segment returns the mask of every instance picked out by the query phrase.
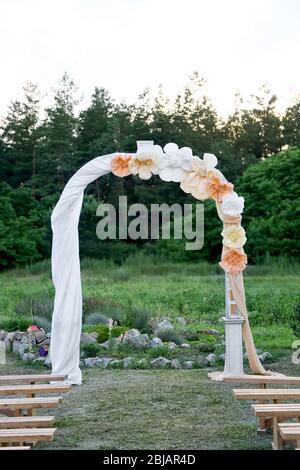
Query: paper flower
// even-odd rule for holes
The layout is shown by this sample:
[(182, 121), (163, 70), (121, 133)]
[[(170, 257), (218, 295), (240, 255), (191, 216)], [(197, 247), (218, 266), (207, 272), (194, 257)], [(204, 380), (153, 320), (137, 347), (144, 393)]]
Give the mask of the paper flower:
[(147, 180), (154, 174), (158, 174), (160, 162), (161, 158), (163, 158), (163, 152), (161, 147), (157, 145), (153, 145), (148, 151), (143, 152), (133, 155), (128, 165), (130, 170), (132, 174), (137, 175), (142, 179)]
[(246, 240), (245, 232), (244, 228), (240, 226), (236, 226), (232, 225), (233, 226), (228, 226), (223, 229), (222, 233), (223, 239), (223, 243), (226, 247), (233, 248), (242, 248), (246, 242), (247, 238)]
[(226, 215), (231, 216), (235, 216), (239, 215), (243, 212), (244, 206), (244, 199), (243, 197), (239, 197), (237, 193), (236, 192), (232, 192), (231, 194), (225, 196), (222, 201), (221, 205), (221, 209), (225, 216)]
[(207, 199), (210, 197), (207, 191), (208, 178), (217, 172), (214, 167), (217, 165), (217, 158), (212, 154), (205, 154), (203, 160), (198, 157), (194, 157), (192, 161), (192, 170), (186, 173), (181, 183), (181, 188), (184, 192), (192, 194), (196, 199), (203, 200)]
[(220, 200), (226, 195), (232, 192), (233, 190), (233, 184), (226, 181), (222, 181), (217, 175), (212, 175), (209, 179), (207, 185), (207, 190), (210, 198), (211, 198), (215, 200)]
[(235, 249), (227, 248), (229, 249), (225, 249), (221, 262), (219, 264), (224, 270), (224, 271), (234, 275), (236, 275), (243, 271), (246, 267), (247, 261), (247, 257), (244, 253), (239, 251)]
[(124, 177), (130, 175), (131, 173), (128, 166), (130, 159), (132, 158), (131, 155), (116, 155), (111, 161), (111, 170), (113, 174), (120, 177)]
[(162, 180), (165, 181), (181, 182), (185, 175), (185, 171), (192, 171), (192, 166), (193, 156), (191, 148), (185, 147), (179, 149), (177, 144), (169, 143), (164, 148), (165, 155), (160, 161), (159, 175)]

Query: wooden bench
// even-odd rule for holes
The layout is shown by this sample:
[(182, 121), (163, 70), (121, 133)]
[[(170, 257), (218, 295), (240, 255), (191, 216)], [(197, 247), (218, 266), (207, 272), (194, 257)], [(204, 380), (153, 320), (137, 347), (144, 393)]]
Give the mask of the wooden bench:
[(4, 445), (12, 443), (35, 443), (39, 441), (52, 441), (56, 430), (55, 428), (33, 428), (31, 429), (25, 428), (23, 429), (4, 429), (0, 430), (0, 445)]
[(37, 398), (28, 398), (0, 399), (0, 414), (2, 410), (13, 410), (15, 416), (20, 416), (22, 410), (28, 410), (32, 415), (35, 414), (36, 409), (41, 408), (53, 408), (58, 406), (62, 401), (62, 397), (41, 397)]
[[(237, 400), (255, 400), (261, 403), (265, 403), (269, 401), (273, 402), (274, 404), (289, 400), (300, 400), (300, 389), (269, 389), (234, 389), (233, 391), (234, 395)], [(266, 428), (271, 425), (273, 420), (268, 418), (263, 417), (259, 417), (259, 422), (258, 433), (266, 433)]]
[(63, 382), (66, 380), (67, 376), (63, 375), (59, 375), (43, 374), (36, 375), (32, 374), (33, 375), (12, 375), (0, 376), (0, 385), (11, 384), (32, 384), (42, 382), (54, 382), (59, 381)]
[(20, 417), (6, 417), (0, 418), (0, 429), (7, 429), (12, 428), (10, 429), (25, 428), (48, 428), (52, 427), (55, 419), (53, 416), (24, 416)]
[(29, 446), (23, 446), (19, 445), (17, 446), (13, 446), (1, 447), (0, 445), (0, 451), (4, 450), (8, 450), (12, 451), (17, 450), (29, 450), (32, 448)]
[(35, 385), (12, 385), (0, 386), (0, 395), (25, 395), (28, 397), (33, 397), (37, 394), (58, 393), (64, 393), (70, 391), (71, 385), (63, 383), (61, 384), (41, 384)]
[(283, 444), (281, 436), (279, 432), (278, 425), (279, 422), (284, 420), (296, 418), (299, 419), (300, 417), (300, 404), (253, 404), (252, 408), (256, 416), (265, 418), (272, 417), (273, 421), (273, 441), (272, 445), (274, 450), (282, 449)]
[(296, 446), (297, 444), (296, 450), (300, 450), (300, 424), (298, 423), (279, 423), (278, 426), (279, 432), (281, 437), (283, 441), (296, 441)]
[(228, 383), (236, 383), (247, 384), (260, 385), (264, 388), (271, 384), (280, 385), (300, 385), (300, 377), (284, 376), (275, 375), (271, 376), (257, 375), (248, 375), (244, 375), (234, 376), (235, 375), (229, 376), (224, 376), (223, 382)]

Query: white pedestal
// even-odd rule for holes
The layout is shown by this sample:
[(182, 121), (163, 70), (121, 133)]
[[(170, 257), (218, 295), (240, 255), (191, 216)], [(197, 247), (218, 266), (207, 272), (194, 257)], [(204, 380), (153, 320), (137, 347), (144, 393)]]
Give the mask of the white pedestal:
[(240, 375), (244, 374), (243, 365), (243, 347), (242, 328), (244, 320), (241, 316), (234, 318), (230, 318), (222, 317), (225, 325), (225, 339), (226, 345), (225, 364), (224, 375)]

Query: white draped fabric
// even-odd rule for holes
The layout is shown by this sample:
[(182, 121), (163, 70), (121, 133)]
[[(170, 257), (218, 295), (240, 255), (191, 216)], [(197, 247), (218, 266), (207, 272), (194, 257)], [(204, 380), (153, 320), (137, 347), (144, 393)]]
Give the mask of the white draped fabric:
[(52, 374), (67, 374), (69, 384), (81, 384), (82, 378), (79, 366), (80, 354), (80, 341), (82, 322), (82, 297), (79, 252), (78, 226), (84, 191), (87, 185), (95, 180), (111, 171), (111, 159), (117, 154), (113, 153), (93, 159), (78, 170), (70, 179), (52, 213), (51, 222), (53, 234), (52, 251), (52, 276), (55, 288), (55, 295), (50, 352), (52, 364)]

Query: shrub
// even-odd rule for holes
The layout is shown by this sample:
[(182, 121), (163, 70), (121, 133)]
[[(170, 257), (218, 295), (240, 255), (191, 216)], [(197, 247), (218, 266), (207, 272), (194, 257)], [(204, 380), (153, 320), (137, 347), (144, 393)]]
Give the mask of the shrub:
[(296, 304), (294, 308), (293, 315), (291, 322), (291, 327), (297, 337), (300, 337), (300, 302)]
[(127, 329), (126, 327), (118, 326), (113, 327), (109, 336), (109, 328), (107, 325), (84, 325), (83, 330), (83, 331), (88, 333), (91, 332), (96, 332), (97, 334), (97, 339), (98, 343), (102, 343), (108, 340), (110, 335), (110, 337), (115, 338), (119, 336), (124, 333)]
[(169, 342), (173, 342), (177, 344), (181, 344), (184, 343), (184, 339), (176, 330), (172, 329), (159, 329), (155, 331), (155, 335), (161, 339), (162, 341)]
[(26, 331), (29, 326), (32, 325), (32, 319), (24, 317), (19, 317), (21, 318), (14, 318), (6, 319), (2, 321), (0, 321), (0, 329), (2, 329), (9, 332), (12, 332), (17, 330), (22, 331)]
[(91, 313), (85, 318), (84, 322), (86, 325), (90, 325), (101, 324), (107, 325), (109, 318), (105, 315), (101, 313)]
[[(125, 317), (125, 312), (123, 308), (120, 304), (114, 302), (101, 299), (93, 297), (83, 298), (83, 309), (84, 317), (88, 316), (89, 318), (93, 314), (101, 315), (101, 319), (105, 317), (109, 319), (109, 318), (117, 322), (123, 324)], [(100, 322), (103, 323), (103, 321)]]
[(17, 305), (15, 309), (15, 313), (19, 316), (19, 315), (24, 316), (34, 316), (43, 317), (47, 319), (51, 320), (54, 307), (54, 303), (52, 299), (46, 297), (38, 299), (29, 297), (21, 300)]
[(126, 314), (126, 318), (125, 322), (128, 327), (137, 329), (143, 333), (148, 333), (150, 329), (150, 327), (149, 323), (151, 318), (150, 314), (147, 310), (143, 309), (133, 309), (129, 308)]
[(198, 348), (200, 352), (213, 352), (217, 344), (217, 340), (214, 336), (206, 335), (202, 335), (199, 343), (198, 344)]
[(151, 358), (156, 358), (161, 357), (170, 358), (174, 356), (173, 351), (171, 351), (168, 347), (164, 345), (165, 346), (158, 346), (154, 348), (149, 349), (148, 354)]
[(85, 358), (86, 357), (95, 357), (99, 354), (100, 350), (100, 346), (98, 344), (94, 343), (85, 343), (81, 345), (81, 350), (83, 353)]

